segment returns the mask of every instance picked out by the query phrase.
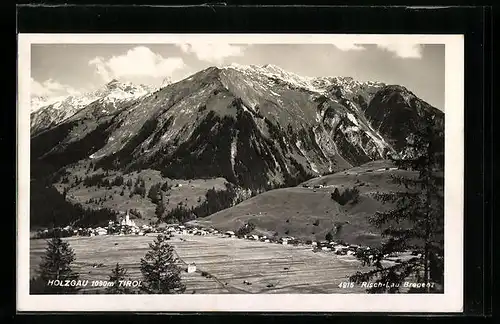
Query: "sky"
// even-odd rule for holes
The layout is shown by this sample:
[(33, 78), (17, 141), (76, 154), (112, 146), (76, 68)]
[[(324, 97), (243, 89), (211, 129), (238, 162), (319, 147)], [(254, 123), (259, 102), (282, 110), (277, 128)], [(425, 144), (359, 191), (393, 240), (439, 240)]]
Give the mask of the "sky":
[(224, 44), (192, 43), (194, 44), (33, 44), (31, 50), (31, 95), (54, 97), (83, 93), (97, 89), (114, 78), (124, 82), (141, 83), (159, 87), (164, 79), (168, 78), (175, 82), (210, 66), (221, 66), (233, 63), (248, 65), (258, 65), (273, 64), (300, 75), (313, 77), (320, 76), (349, 76), (361, 81), (378, 81), (390, 84), (403, 85), (419, 97), (440, 110), (444, 110), (445, 84), (445, 46), (441, 44), (351, 44), (347, 43), (329, 44)]

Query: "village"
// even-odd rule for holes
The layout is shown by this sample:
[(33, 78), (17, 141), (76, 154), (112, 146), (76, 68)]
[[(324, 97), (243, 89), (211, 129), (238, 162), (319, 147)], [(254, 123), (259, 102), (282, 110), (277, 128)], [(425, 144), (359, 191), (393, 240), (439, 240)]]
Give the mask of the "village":
[[(131, 235), (144, 236), (149, 234), (153, 235), (164, 234), (168, 240), (176, 235), (182, 236), (187, 235), (204, 236), (209, 235), (213, 236), (262, 242), (272, 244), (299, 246), (309, 246), (312, 252), (332, 253), (336, 255), (357, 257), (355, 256), (366, 255), (370, 261), (374, 258), (374, 251), (370, 251), (370, 247), (350, 244), (337, 240), (326, 240), (318, 241), (308, 240), (304, 241), (290, 236), (280, 237), (268, 237), (264, 235), (250, 234), (238, 234), (233, 231), (222, 231), (212, 227), (206, 228), (188, 224), (180, 224), (144, 225), (139, 226), (131, 219), (128, 211), (125, 213), (121, 213), (116, 220), (110, 220), (107, 227), (101, 227), (75, 228), (68, 226), (54, 230), (50, 230), (46, 229), (38, 232), (35, 238), (49, 238), (53, 236), (55, 230), (58, 230), (60, 237), (91, 237), (109, 235), (116, 235), (120, 236)], [(403, 258), (419, 255), (410, 251), (402, 251), (388, 255), (384, 255), (384, 260), (394, 262), (398, 262)]]

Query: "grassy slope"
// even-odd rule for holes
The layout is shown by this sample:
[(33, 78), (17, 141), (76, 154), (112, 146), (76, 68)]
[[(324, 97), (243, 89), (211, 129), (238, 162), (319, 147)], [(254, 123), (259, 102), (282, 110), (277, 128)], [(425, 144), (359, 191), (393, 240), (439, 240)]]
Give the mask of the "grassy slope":
[[(90, 175), (101, 172), (103, 170), (88, 172), (87, 169), (81, 166), (76, 166), (71, 169), (70, 183), (67, 184), (59, 183), (55, 185), (61, 193), (65, 187), (69, 187), (67, 198), (70, 202), (81, 203), (83, 206), (95, 209), (104, 208), (109, 208), (118, 211), (126, 211), (130, 209), (138, 209), (144, 216), (142, 220), (138, 219), (135, 220), (137, 224), (148, 224), (149, 221), (156, 220), (155, 213), (156, 204), (155, 206), (148, 197), (143, 198), (137, 194), (129, 198), (130, 190), (125, 186), (115, 186), (110, 189), (103, 187), (91, 186), (86, 188), (82, 183), (77, 186), (73, 184), (73, 177), (76, 176), (83, 178)], [(113, 180), (117, 175), (123, 175), (125, 184), (129, 178), (134, 182), (139, 175), (144, 179), (147, 192), (151, 186), (157, 183), (163, 184), (167, 179), (172, 188), (163, 196), (167, 211), (176, 208), (181, 201), (188, 208), (198, 205), (205, 200), (205, 194), (209, 189), (224, 190), (226, 181), (224, 178), (190, 180), (170, 179), (162, 177), (159, 171), (147, 169), (139, 172), (135, 172), (124, 174), (117, 172), (109, 172), (109, 176), (105, 179)], [(98, 199), (103, 197), (107, 198), (100, 204), (92, 203), (88, 203), (88, 199)], [(122, 189), (125, 194), (121, 195)]]
[[(256, 232), (272, 235), (277, 232), (279, 236), (291, 236), (304, 239), (324, 240), (327, 233), (334, 228), (335, 224), (348, 221), (334, 237), (350, 243), (374, 245), (381, 241), (376, 229), (368, 223), (368, 217), (378, 210), (382, 210), (389, 207), (376, 200), (371, 196), (377, 191), (384, 192), (398, 190), (398, 187), (390, 182), (390, 175), (406, 173), (407, 171), (384, 169), (393, 167), (388, 161), (376, 161), (345, 171), (309, 180), (303, 185), (312, 186), (321, 184), (329, 187), (314, 189), (301, 186), (269, 191), (245, 201), (235, 206), (194, 222), (204, 225), (210, 225), (223, 230), (233, 230), (237, 229), (250, 220), (256, 224)], [(360, 191), (359, 203), (342, 206), (331, 199), (330, 195), (336, 186), (340, 189), (357, 187)], [(314, 225), (315, 221), (319, 221), (318, 226)]]

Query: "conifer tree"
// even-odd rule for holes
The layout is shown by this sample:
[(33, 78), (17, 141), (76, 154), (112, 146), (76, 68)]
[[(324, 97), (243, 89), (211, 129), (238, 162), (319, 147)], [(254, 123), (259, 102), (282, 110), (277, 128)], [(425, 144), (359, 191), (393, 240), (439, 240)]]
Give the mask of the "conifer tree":
[[(416, 171), (419, 176), (393, 176), (393, 182), (405, 187), (406, 191), (395, 193), (378, 193), (377, 198), (384, 203), (390, 202), (396, 205), (394, 209), (384, 212), (377, 212), (369, 221), (382, 230), (382, 235), (387, 239), (375, 252), (369, 260), (369, 254), (361, 254), (360, 259), (369, 266), (374, 265), (375, 269), (364, 273), (358, 272), (349, 279), (356, 282), (375, 280), (382, 283), (400, 284), (399, 286), (383, 285), (369, 289), (368, 292), (399, 292), (403, 281), (423, 284), (423, 287), (411, 288), (408, 292), (443, 292), (444, 276), (444, 138), (444, 128), (441, 121), (432, 116), (426, 116), (423, 123), (417, 126), (413, 134), (408, 137), (408, 145), (402, 156), (392, 158), (399, 169)], [(385, 255), (409, 250), (413, 251), (414, 256), (408, 260), (384, 267), (381, 262)]]
[(161, 195), (159, 200), (155, 209), (155, 214), (158, 220), (162, 219), (165, 212), (165, 206), (163, 200), (163, 196)]
[(185, 285), (181, 282), (181, 270), (176, 264), (177, 259), (174, 254), (174, 250), (172, 246), (168, 244), (164, 235), (160, 234), (153, 243), (149, 245), (150, 249), (142, 260), (140, 268), (143, 276), (143, 280), (141, 288), (142, 291), (149, 294), (172, 294), (183, 293), (186, 289)]
[(48, 246), (39, 266), (38, 273), (39, 278), (35, 278), (30, 282), (34, 285), (32, 288), (32, 293), (51, 294), (66, 294), (78, 292), (79, 288), (74, 286), (66, 286), (50, 285), (49, 281), (54, 280), (58, 280), (63, 282), (75, 280), (79, 280), (79, 275), (71, 269), (71, 264), (75, 259), (75, 253), (68, 243), (63, 241), (59, 236), (55, 235), (52, 239), (48, 241)]
[(151, 186), (148, 193), (148, 196), (154, 204), (157, 204), (158, 202), (161, 198), (161, 193), (160, 189), (161, 185), (162, 184), (158, 183)]
[(126, 280), (125, 278), (127, 271), (126, 269), (119, 265), (119, 263), (116, 263), (116, 265), (113, 269), (111, 274), (109, 277), (109, 281), (114, 283), (113, 284), (112, 286), (108, 286), (105, 290), (106, 294), (132, 294), (135, 292), (129, 287), (119, 283), (122, 283)]

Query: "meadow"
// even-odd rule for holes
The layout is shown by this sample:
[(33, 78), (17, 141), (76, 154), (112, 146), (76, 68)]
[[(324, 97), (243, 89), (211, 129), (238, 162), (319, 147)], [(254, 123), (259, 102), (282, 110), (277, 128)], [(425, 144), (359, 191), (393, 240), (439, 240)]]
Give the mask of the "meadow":
[[(183, 235), (175, 235), (170, 242), (174, 247), (183, 268), (192, 263), (196, 265), (197, 271), (193, 273), (182, 272), (182, 278), (187, 287), (185, 294), (272, 293), (328, 294), (333, 293), (364, 293), (364, 288), (357, 286), (350, 288), (340, 288), (340, 284), (347, 281), (348, 277), (358, 270), (368, 270), (351, 256), (339, 256), (332, 253), (313, 252), (311, 246), (300, 246), (284, 245), (210, 235), (205, 236)], [(132, 280), (141, 280), (141, 275), (139, 267), (141, 258), (145, 255), (148, 249), (148, 244), (153, 242), (155, 236), (151, 234), (146, 236), (106, 236), (66, 238), (76, 253), (74, 268), (83, 280), (108, 280), (111, 270), (117, 262), (127, 269), (127, 276)], [(34, 275), (46, 246), (45, 240), (30, 240), (30, 263), (31, 275)], [(86, 290), (99, 289), (86, 286)]]

